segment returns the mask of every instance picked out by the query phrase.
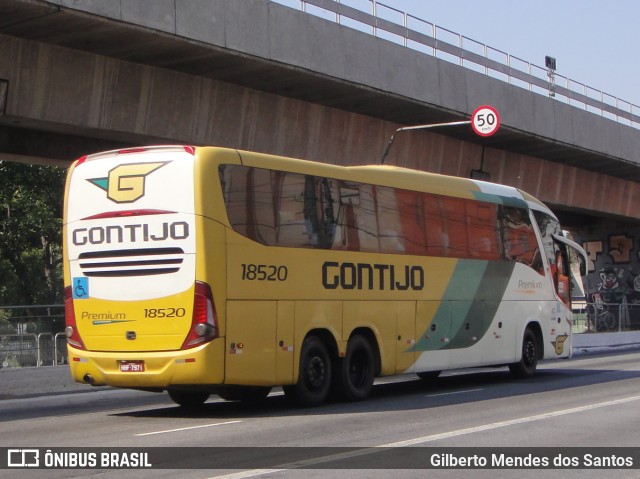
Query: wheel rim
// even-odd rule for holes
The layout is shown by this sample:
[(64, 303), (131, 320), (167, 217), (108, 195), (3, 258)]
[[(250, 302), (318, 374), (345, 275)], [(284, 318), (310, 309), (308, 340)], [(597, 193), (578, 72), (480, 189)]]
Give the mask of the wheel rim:
[(534, 341), (527, 341), (524, 348), (523, 352), (523, 356), (524, 362), (527, 366), (529, 366), (535, 363), (537, 357), (536, 352), (536, 347)]
[(325, 364), (323, 359), (318, 356), (312, 356), (309, 360), (305, 369), (305, 382), (309, 388), (309, 389), (314, 390), (322, 388), (326, 378)]

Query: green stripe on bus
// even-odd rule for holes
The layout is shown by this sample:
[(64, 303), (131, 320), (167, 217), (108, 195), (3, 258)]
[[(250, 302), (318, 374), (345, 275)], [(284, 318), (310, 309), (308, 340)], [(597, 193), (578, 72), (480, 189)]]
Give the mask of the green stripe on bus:
[(481, 280), (476, 291), (476, 296), (473, 301), (469, 302), (466, 308), (453, 311), (452, 317), (451, 339), (445, 348), (450, 349), (466, 348), (474, 345), (486, 334), (498, 310), (515, 266), (515, 262), (501, 261), (488, 262)]
[(499, 204), (507, 206), (525, 209), (527, 208), (527, 203), (523, 199), (515, 197), (509, 196), (504, 196), (478, 191), (474, 191), (473, 194), (475, 200)]
[[(504, 261), (459, 260), (439, 306), (429, 327), (420, 336), (420, 340), (407, 352), (465, 348), (476, 344), (486, 333), (496, 313), (516, 263)], [(446, 343), (443, 338), (449, 339)], [(431, 329), (434, 324), (435, 330)]]

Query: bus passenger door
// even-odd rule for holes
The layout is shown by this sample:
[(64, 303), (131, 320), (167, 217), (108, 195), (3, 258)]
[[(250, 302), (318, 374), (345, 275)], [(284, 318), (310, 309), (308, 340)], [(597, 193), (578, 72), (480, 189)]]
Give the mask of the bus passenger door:
[(557, 295), (569, 309), (571, 306), (571, 293), (569, 271), (567, 260), (567, 255), (564, 247), (555, 252), (555, 261), (551, 268), (552, 268), (553, 280), (555, 289)]
[(227, 306), (227, 314), (225, 384), (238, 385), (266, 386), (276, 384), (276, 339), (277, 301), (228, 301)]
[(549, 258), (551, 269), (551, 273), (557, 297), (571, 310), (571, 299), (572, 297), (571, 284), (572, 275), (577, 285), (581, 283), (581, 277), (587, 274), (586, 268), (588, 261), (586, 253), (582, 247), (573, 241), (561, 235), (552, 234), (554, 242), (553, 246), (554, 258)]
[(570, 269), (569, 268), (567, 246), (556, 243), (557, 248), (554, 260), (551, 266), (552, 277), (556, 295), (565, 307), (558, 307), (560, 303), (553, 309), (549, 333), (554, 346), (556, 355), (566, 355), (570, 354), (570, 342), (565, 345), (566, 339), (570, 336), (571, 330), (572, 318), (571, 299), (572, 301)]

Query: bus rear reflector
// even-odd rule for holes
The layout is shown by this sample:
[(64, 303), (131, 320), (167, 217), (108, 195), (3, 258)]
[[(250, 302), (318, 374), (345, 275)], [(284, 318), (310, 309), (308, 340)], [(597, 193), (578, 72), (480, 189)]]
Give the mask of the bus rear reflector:
[(86, 349), (77, 329), (73, 299), (72, 286), (67, 286), (64, 291), (65, 301), (65, 333), (67, 338), (67, 342), (74, 347), (80, 349)]
[(212, 294), (210, 286), (205, 283), (197, 281), (195, 284), (194, 303), (191, 328), (181, 348), (182, 350), (192, 348), (198, 346), (218, 337), (219, 333), (215, 308)]
[(81, 220), (90, 220), (112, 218), (121, 218), (143, 216), (157, 215), (170, 214), (174, 214), (177, 212), (167, 210), (145, 209), (139, 209), (137, 210), (113, 211), (105, 212), (83, 218)]
[(127, 148), (118, 150), (112, 150), (83, 156), (77, 160), (77, 166), (87, 161), (92, 161), (115, 156), (116, 155), (123, 155), (151, 153), (178, 152), (185, 152), (193, 156), (195, 155), (196, 147), (189, 145), (161, 145), (157, 146), (147, 146)]
[(121, 154), (126, 154), (141, 153), (146, 152), (148, 149), (144, 147), (135, 147), (131, 148), (127, 148), (119, 150), (116, 151), (116, 154), (123, 155)]

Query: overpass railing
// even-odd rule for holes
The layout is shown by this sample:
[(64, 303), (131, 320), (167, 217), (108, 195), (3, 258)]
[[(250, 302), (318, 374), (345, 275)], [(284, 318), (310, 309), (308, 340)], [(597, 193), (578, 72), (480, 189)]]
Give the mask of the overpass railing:
[(628, 102), (582, 83), (558, 74), (546, 67), (541, 67), (497, 49), (414, 16), (375, 0), (274, 0), (278, 3), (299, 9), (303, 11), (402, 45), (482, 73), (539, 94), (544, 94), (571, 105), (636, 128), (640, 128), (640, 106)]

